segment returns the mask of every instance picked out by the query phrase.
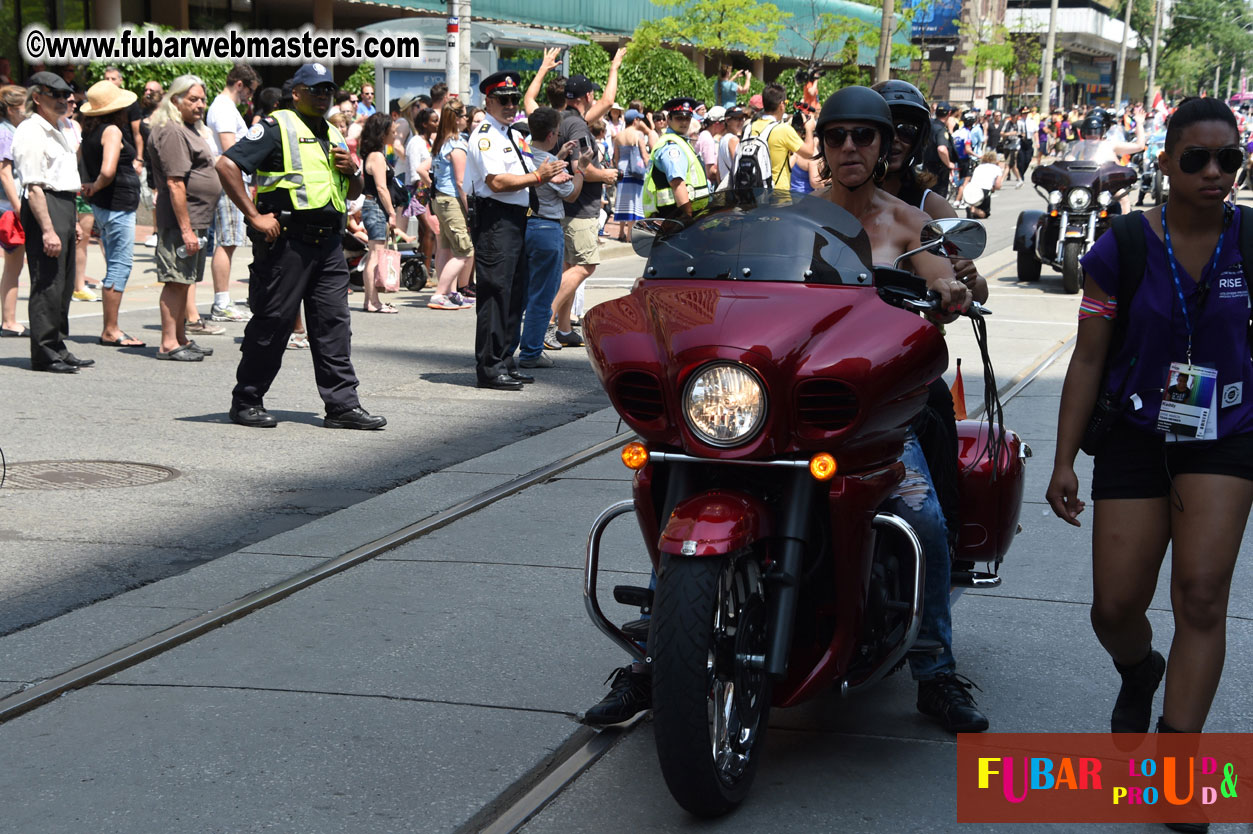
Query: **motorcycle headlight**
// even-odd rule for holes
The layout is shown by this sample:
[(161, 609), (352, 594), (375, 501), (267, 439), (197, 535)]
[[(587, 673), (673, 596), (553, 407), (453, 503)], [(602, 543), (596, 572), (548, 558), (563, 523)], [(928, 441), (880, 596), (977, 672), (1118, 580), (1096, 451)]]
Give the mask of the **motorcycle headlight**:
[(1101, 192), (1097, 199), (1100, 206), (1105, 207), (1109, 206), (1113, 202), (1113, 198), (1111, 192)]
[(1062, 191), (1054, 190), (1049, 193), (1048, 199), (1050, 206), (1055, 206), (1061, 204), (1063, 197)]
[(1091, 204), (1091, 192), (1084, 188), (1076, 188), (1071, 190), (1067, 196), (1066, 200), (1069, 210), (1080, 212), (1086, 210)]
[(743, 366), (729, 363), (709, 365), (693, 375), (685, 387), (683, 409), (688, 425), (703, 441), (715, 446), (732, 446), (746, 442), (758, 432), (764, 423), (766, 411), (766, 399), (764, 387), (754, 373)]

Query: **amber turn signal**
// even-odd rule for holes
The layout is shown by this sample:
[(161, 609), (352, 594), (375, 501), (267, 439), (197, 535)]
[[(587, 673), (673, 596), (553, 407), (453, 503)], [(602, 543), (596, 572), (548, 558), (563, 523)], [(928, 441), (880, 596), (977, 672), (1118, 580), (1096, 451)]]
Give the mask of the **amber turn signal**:
[(811, 474), (816, 480), (823, 481), (827, 481), (834, 477), (837, 471), (837, 463), (834, 457), (827, 452), (817, 454), (810, 459), (809, 466), (809, 470)]
[(648, 463), (649, 457), (648, 451), (642, 443), (637, 442), (633, 442), (626, 445), (621, 452), (621, 457), (624, 464), (629, 468), (633, 470), (640, 470)]

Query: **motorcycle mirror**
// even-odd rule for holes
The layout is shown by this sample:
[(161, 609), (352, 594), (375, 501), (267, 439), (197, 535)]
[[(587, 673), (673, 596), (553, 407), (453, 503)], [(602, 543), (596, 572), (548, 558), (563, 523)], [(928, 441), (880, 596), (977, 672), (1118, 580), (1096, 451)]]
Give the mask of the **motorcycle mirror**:
[(930, 222), (924, 226), (921, 235), (922, 245), (936, 244), (937, 253), (947, 257), (971, 260), (983, 254), (987, 240), (986, 230), (980, 221), (970, 219), (942, 218)]
[(669, 218), (650, 218), (637, 221), (631, 226), (631, 244), (634, 251), (638, 256), (647, 258), (657, 237), (673, 234), (683, 229), (685, 224), (675, 219)]

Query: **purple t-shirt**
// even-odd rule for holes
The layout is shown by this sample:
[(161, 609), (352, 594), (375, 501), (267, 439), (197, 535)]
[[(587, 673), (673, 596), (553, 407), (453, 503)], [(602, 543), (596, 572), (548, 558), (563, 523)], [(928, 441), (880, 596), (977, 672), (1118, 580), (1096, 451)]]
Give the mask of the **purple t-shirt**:
[[(1253, 431), (1253, 367), (1248, 340), (1249, 300), (1239, 248), (1239, 231), (1243, 210), (1238, 209), (1223, 238), (1221, 256), (1213, 272), (1202, 277), (1213, 281), (1204, 310), (1197, 316), (1199, 285), (1180, 267), (1179, 276), (1193, 326), (1193, 364), (1217, 369), (1218, 437)], [(1126, 413), (1129, 423), (1146, 431), (1154, 432), (1170, 363), (1186, 361), (1188, 331), (1180, 306), (1164, 243), (1152, 230), (1145, 216), (1146, 273), (1132, 300), (1125, 343), (1112, 360), (1107, 390), (1123, 390), (1126, 399), (1137, 393), (1143, 402), (1140, 410), (1131, 405)], [(1109, 295), (1116, 296), (1118, 288), (1118, 250), (1114, 233), (1103, 234), (1081, 261), (1086, 273)]]

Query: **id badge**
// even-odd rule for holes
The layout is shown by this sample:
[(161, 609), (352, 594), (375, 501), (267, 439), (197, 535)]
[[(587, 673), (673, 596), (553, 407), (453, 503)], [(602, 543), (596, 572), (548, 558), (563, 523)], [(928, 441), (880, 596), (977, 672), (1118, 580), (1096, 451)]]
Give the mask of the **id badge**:
[(1176, 362), (1170, 365), (1156, 427), (1158, 431), (1165, 433), (1167, 442), (1217, 440), (1217, 371), (1213, 368)]

